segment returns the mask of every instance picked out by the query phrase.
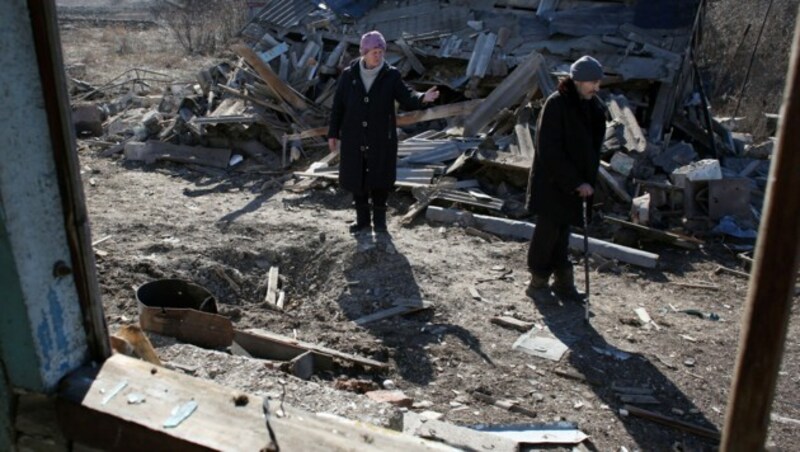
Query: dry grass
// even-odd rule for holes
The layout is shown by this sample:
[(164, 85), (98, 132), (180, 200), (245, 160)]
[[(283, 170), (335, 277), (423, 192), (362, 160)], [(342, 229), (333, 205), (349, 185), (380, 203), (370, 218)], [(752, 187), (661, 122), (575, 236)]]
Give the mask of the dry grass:
[(171, 32), (164, 27), (135, 25), (91, 26), (83, 24), (79, 26), (61, 26), (61, 37), (64, 61), (66, 66), (81, 64), (86, 66), (85, 81), (95, 85), (102, 85), (122, 73), (133, 68), (141, 68), (167, 74), (174, 80), (189, 82), (195, 80), (195, 75), (200, 69), (214, 65), (218, 62), (214, 56), (187, 56), (183, 50), (175, 41)]
[[(759, 137), (766, 136), (768, 131), (764, 113), (778, 113), (781, 104), (792, 41), (800, 0), (774, 0), (757, 48), (755, 44), (770, 1), (746, 2), (731, 0), (718, 0), (710, 3), (707, 13), (704, 39), (699, 52), (699, 63), (709, 88), (708, 93), (711, 98), (715, 116), (731, 116), (739, 103), (737, 115), (747, 117), (738, 127)], [(749, 63), (755, 49), (755, 59), (743, 95), (739, 101)]]

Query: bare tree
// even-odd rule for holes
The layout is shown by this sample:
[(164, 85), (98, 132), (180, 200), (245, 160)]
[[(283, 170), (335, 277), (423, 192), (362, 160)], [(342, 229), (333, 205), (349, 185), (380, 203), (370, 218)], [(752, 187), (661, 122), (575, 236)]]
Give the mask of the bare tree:
[(156, 0), (151, 10), (155, 20), (164, 24), (170, 29), (178, 42), (188, 54), (212, 54), (227, 43), (241, 28), (246, 23), (248, 12), (248, 6), (246, 0)]

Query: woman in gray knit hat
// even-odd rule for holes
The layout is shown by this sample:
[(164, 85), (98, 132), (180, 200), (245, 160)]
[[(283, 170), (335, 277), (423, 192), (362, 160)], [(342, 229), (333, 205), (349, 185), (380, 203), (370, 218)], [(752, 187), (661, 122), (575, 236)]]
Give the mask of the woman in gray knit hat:
[(437, 88), (433, 87), (424, 93), (416, 92), (403, 82), (400, 72), (383, 60), (387, 42), (377, 30), (363, 34), (360, 44), (361, 57), (344, 70), (339, 79), (331, 113), (328, 137), (330, 152), (340, 152), (339, 185), (353, 194), (357, 220), (349, 229), (354, 233), (369, 230), (371, 225), (375, 232), (386, 232), (386, 202), (395, 182), (398, 146), (396, 123), (395, 100), (405, 110), (419, 109), (437, 99), (439, 94)]
[[(553, 292), (563, 300), (582, 301), (584, 296), (575, 288), (572, 264), (569, 259), (568, 249), (570, 226), (582, 224), (582, 203), (585, 199), (590, 207), (600, 160), (600, 152), (605, 132), (606, 109), (602, 101), (596, 96), (603, 76), (603, 68), (597, 60), (589, 56), (583, 56), (570, 66), (570, 76), (561, 81), (556, 92), (547, 99), (538, 119), (534, 160), (531, 168), (526, 205), (529, 211), (537, 216), (536, 225), (528, 250), (528, 266), (531, 273), (531, 281), (525, 293), (538, 301), (553, 300)], [(551, 274), (554, 278), (552, 287), (548, 284)]]

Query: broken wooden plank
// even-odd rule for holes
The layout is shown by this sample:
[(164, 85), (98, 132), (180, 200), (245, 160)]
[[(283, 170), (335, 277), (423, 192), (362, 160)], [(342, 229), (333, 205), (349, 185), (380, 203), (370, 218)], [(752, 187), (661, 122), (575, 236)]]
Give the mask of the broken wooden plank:
[(749, 279), (751, 274), (733, 269), (724, 266), (718, 265), (714, 271), (714, 274), (719, 274), (723, 272), (742, 277), (742, 278)]
[(500, 400), (479, 391), (475, 391), (471, 394), (476, 399), (488, 404), (502, 408), (512, 412), (522, 414), (533, 418), (537, 416), (535, 412), (519, 405), (517, 402), (508, 400)]
[(658, 240), (663, 242), (673, 244), (688, 249), (697, 249), (698, 246), (706, 243), (702, 240), (689, 236), (673, 232), (663, 231), (638, 224), (633, 223), (611, 216), (604, 216), (604, 220), (613, 223), (620, 225), (627, 228), (635, 230), (652, 239)]
[(500, 84), (465, 120), (463, 136), (475, 136), (482, 128), (492, 120), (498, 111), (511, 106), (522, 99), (528, 93), (538, 89), (538, 79), (537, 75), (539, 68), (545, 64), (544, 58), (538, 52), (533, 52), (525, 61), (517, 66)]
[(267, 288), (265, 296), (264, 301), (270, 305), (277, 307), (278, 295), (279, 273), (279, 267), (275, 266), (271, 266), (268, 275)]
[(512, 317), (506, 316), (495, 316), (490, 319), (491, 323), (504, 327), (514, 329), (523, 332), (527, 332), (536, 325), (532, 322), (528, 322), (517, 319)]
[(166, 336), (173, 337), (185, 342), (208, 348), (217, 348), (230, 346), (233, 340), (234, 334), (233, 327), (230, 319), (221, 315), (201, 311), (194, 309), (153, 307), (145, 307), (140, 313), (139, 322), (142, 329)]
[(261, 329), (251, 329), (246, 331), (235, 330), (235, 342), (255, 357), (265, 359), (290, 360), (310, 350), (314, 355), (316, 367), (325, 370), (333, 369), (334, 359), (346, 361), (357, 365), (382, 369), (387, 369), (389, 364), (365, 358), (297, 340)]
[(601, 380), (591, 377), (573, 368), (556, 368), (552, 370), (555, 374), (565, 378), (567, 378), (584, 383), (597, 386), (598, 386), (604, 383)]
[[(130, 347), (130, 351), (139, 358), (150, 363), (161, 366), (162, 364), (152, 344), (149, 339), (138, 325), (126, 325), (121, 328), (111, 337), (113, 346), (115, 341), (122, 341), (125, 345)], [(119, 351), (115, 346), (115, 350)]]
[(92, 242), (92, 247), (94, 247), (112, 238), (112, 235), (107, 235), (105, 236)]
[[(497, 235), (512, 237), (529, 241), (535, 228), (535, 224), (521, 221), (499, 218), (483, 215), (474, 214), (454, 209), (447, 209), (435, 206), (428, 206), (426, 217), (430, 220), (451, 223), (464, 223), (470, 226), (474, 226)], [(590, 237), (589, 242), (589, 252), (607, 258), (647, 268), (656, 268), (660, 256), (656, 254), (615, 244)], [(570, 234), (569, 243), (570, 248), (579, 252), (583, 252), (583, 234)]]
[(194, 117), (190, 122), (200, 125), (213, 124), (230, 124), (232, 123), (249, 124), (259, 121), (258, 115), (233, 115), (231, 116), (224, 116)]
[(442, 421), (425, 419), (419, 414), (410, 411), (403, 413), (402, 432), (433, 440), (464, 450), (503, 452), (519, 452), (519, 447), (517, 441), (490, 434), (484, 433), (465, 427), (459, 426)]
[(423, 301), (418, 304), (404, 304), (381, 310), (354, 320), (354, 323), (359, 326), (363, 326), (370, 323), (400, 315), (403, 315), (429, 309), (433, 307), (433, 304), (427, 301)]
[(658, 90), (653, 107), (650, 121), (650, 125), (648, 129), (648, 139), (652, 142), (660, 142), (664, 131), (664, 126), (670, 122), (674, 107), (677, 89), (675, 84), (668, 82), (662, 82)]
[(151, 140), (144, 143), (130, 142), (125, 145), (125, 158), (128, 160), (144, 161), (146, 163), (153, 163), (159, 160), (165, 160), (183, 163), (189, 163), (208, 166), (216, 168), (227, 168), (229, 163), (231, 153), (230, 149), (206, 148), (208, 147), (179, 145), (157, 141)]
[[(151, 364), (116, 353), (99, 365), (87, 365), (66, 376), (59, 386), (56, 402), (58, 425), (66, 438), (96, 450), (117, 450), (121, 449), (156, 450), (278, 450), (271, 441), (264, 414), (265, 406), (272, 413), (282, 412), (282, 417), (270, 416), (269, 425), (279, 442), (281, 450), (301, 450), (311, 452), (352, 449), (353, 444), (358, 444), (358, 449), (365, 452), (422, 450), (429, 451), (454, 450), (440, 444), (376, 427), (343, 421), (302, 411), (287, 404), (267, 401), (262, 397), (226, 387), (208, 380), (192, 377), (181, 372), (163, 368), (155, 369)], [(174, 410), (192, 399), (197, 407), (178, 428), (165, 428), (164, 424)], [(111, 389), (121, 382), (128, 382), (123, 390), (108, 402), (102, 404)], [(144, 404), (128, 404), (128, 396), (136, 394), (146, 396)], [(231, 422), (219, 422), (224, 418)]]
[(473, 194), (457, 190), (445, 189), (444, 188), (434, 192), (431, 196), (435, 199), (440, 199), (455, 202), (461, 204), (470, 205), (483, 208), (489, 210), (502, 211), (505, 201), (501, 199), (489, 197), (488, 200), (480, 199)]
[(279, 78), (268, 65), (264, 63), (258, 55), (251, 49), (245, 45), (239, 44), (232, 47), (234, 51), (245, 59), (245, 61), (253, 67), (261, 78), (273, 91), (277, 95), (293, 107), (300, 111), (304, 111), (308, 108), (308, 104), (301, 95)]
[(435, 194), (435, 189), (430, 190), (420, 187), (418, 188), (413, 188), (412, 192), (417, 201), (411, 206), (409, 208), (407, 212), (399, 221), (402, 226), (409, 226), (420, 213), (425, 210), (433, 199), (433, 195)]
[[(421, 122), (467, 115), (473, 111), (481, 104), (482, 100), (470, 100), (467, 101), (437, 106), (410, 112), (399, 113), (397, 116), (397, 126), (400, 127), (411, 125)], [(294, 134), (284, 135), (288, 141), (322, 136), (326, 135), (328, 131), (328, 126), (305, 130)]]
[(395, 41), (402, 51), (410, 63), (415, 72), (420, 75), (425, 75), (425, 68), (421, 62), (416, 56), (414, 52), (407, 42), (401, 38)]
[(468, 235), (479, 237), (488, 242), (494, 243), (500, 240), (497, 236), (481, 230), (471, 227), (465, 227), (464, 232)]
[(620, 411), (622, 415), (628, 414), (646, 419), (674, 428), (701, 436), (716, 440), (721, 440), (720, 432), (691, 423), (676, 419), (654, 412), (637, 407), (626, 405)]

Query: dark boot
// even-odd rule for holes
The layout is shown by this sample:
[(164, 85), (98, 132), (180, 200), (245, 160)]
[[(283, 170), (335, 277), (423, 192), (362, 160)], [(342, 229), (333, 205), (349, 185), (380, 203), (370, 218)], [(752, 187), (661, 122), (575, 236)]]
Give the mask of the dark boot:
[(372, 212), (373, 217), (372, 220), (373, 230), (376, 232), (387, 232), (386, 213), (387, 212), (385, 207), (383, 208), (373, 207)]
[(356, 223), (349, 225), (349, 231), (354, 234), (370, 229), (370, 212), (369, 205), (356, 205)]
[(531, 280), (526, 290), (526, 295), (535, 301), (540, 302), (548, 302), (555, 301), (548, 282), (550, 276), (531, 272)]
[(574, 275), (572, 265), (555, 271), (554, 274), (554, 283), (552, 287), (554, 293), (563, 301), (567, 301), (581, 303), (585, 300), (585, 295), (577, 290), (574, 280)]

